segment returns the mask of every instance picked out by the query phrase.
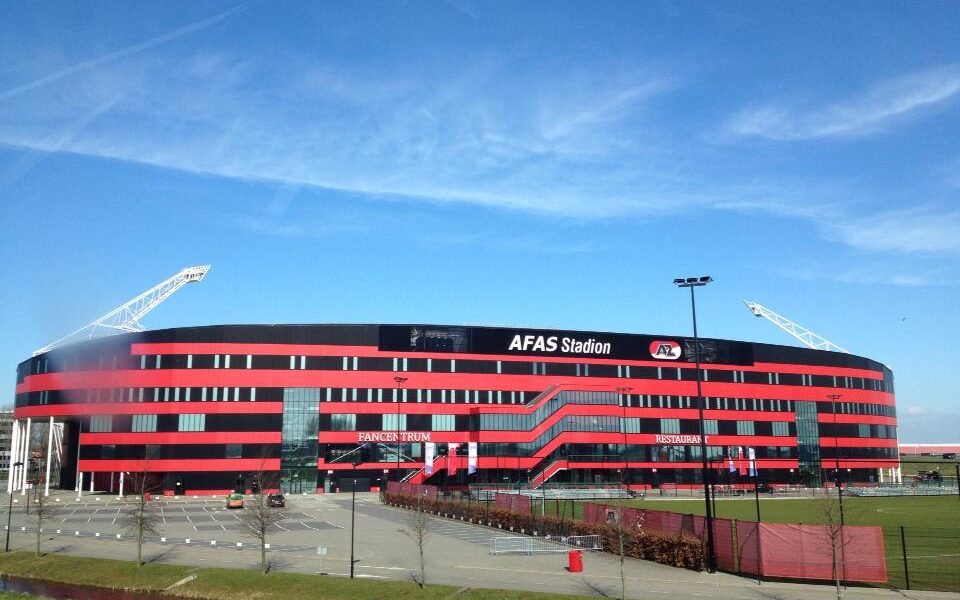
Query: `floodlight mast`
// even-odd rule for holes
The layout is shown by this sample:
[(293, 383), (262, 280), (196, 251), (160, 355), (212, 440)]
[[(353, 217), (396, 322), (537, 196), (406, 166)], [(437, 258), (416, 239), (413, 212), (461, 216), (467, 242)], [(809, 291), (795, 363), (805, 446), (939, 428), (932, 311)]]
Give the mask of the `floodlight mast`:
[(806, 346), (812, 349), (846, 353), (850, 352), (832, 342), (797, 324), (767, 308), (755, 302), (744, 301), (745, 305), (755, 316), (765, 318), (798, 340)]
[(185, 268), (166, 280), (144, 292), (89, 324), (63, 337), (48, 345), (33, 352), (34, 356), (77, 342), (118, 334), (143, 331), (145, 327), (138, 321), (187, 283), (201, 282), (211, 265), (200, 265)]

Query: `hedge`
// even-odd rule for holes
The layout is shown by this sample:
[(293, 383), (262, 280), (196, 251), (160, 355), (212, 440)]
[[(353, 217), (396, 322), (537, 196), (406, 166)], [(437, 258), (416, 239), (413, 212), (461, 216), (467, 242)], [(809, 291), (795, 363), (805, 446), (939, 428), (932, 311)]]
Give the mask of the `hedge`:
[[(611, 524), (586, 522), (577, 520), (561, 519), (555, 516), (523, 514), (496, 508), (489, 508), (482, 504), (454, 502), (390, 493), (385, 493), (382, 500), (388, 505), (406, 509), (419, 510), (445, 517), (472, 522), (506, 531), (541, 536), (600, 535), (606, 552), (619, 553), (618, 526)], [(652, 561), (670, 566), (702, 571), (705, 567), (705, 554), (702, 542), (698, 538), (686, 535), (675, 535), (658, 532), (648, 532), (641, 529), (629, 529), (624, 531), (624, 556)]]

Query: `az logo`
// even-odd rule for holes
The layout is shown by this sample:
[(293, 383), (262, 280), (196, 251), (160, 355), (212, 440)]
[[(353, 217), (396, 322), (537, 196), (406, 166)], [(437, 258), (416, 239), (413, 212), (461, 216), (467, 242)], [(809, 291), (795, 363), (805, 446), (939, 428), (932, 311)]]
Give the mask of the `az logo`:
[(671, 341), (652, 341), (649, 347), (650, 354), (653, 358), (663, 360), (677, 360), (681, 355), (681, 348), (678, 343)]

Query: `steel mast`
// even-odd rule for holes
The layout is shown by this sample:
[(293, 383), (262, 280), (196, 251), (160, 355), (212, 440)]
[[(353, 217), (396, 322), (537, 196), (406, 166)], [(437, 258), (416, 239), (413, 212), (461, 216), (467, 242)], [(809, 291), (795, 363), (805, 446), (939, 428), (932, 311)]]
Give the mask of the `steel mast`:
[(33, 352), (35, 356), (72, 343), (117, 334), (144, 331), (144, 326), (138, 321), (187, 283), (201, 282), (211, 265), (199, 265), (185, 268), (166, 280), (144, 292), (89, 324)]
[(850, 352), (830, 341), (799, 325), (767, 308), (755, 302), (744, 301), (745, 305), (755, 316), (765, 318), (792, 336), (811, 349), (822, 350), (846, 353)]

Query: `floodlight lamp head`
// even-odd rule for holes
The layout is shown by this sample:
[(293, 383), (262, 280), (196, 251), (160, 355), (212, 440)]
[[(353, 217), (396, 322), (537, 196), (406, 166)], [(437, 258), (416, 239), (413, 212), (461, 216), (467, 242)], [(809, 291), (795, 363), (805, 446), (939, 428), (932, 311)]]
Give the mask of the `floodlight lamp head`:
[(696, 277), (680, 278), (674, 279), (674, 284), (680, 287), (696, 287), (703, 286), (713, 281), (712, 277), (708, 276)]

